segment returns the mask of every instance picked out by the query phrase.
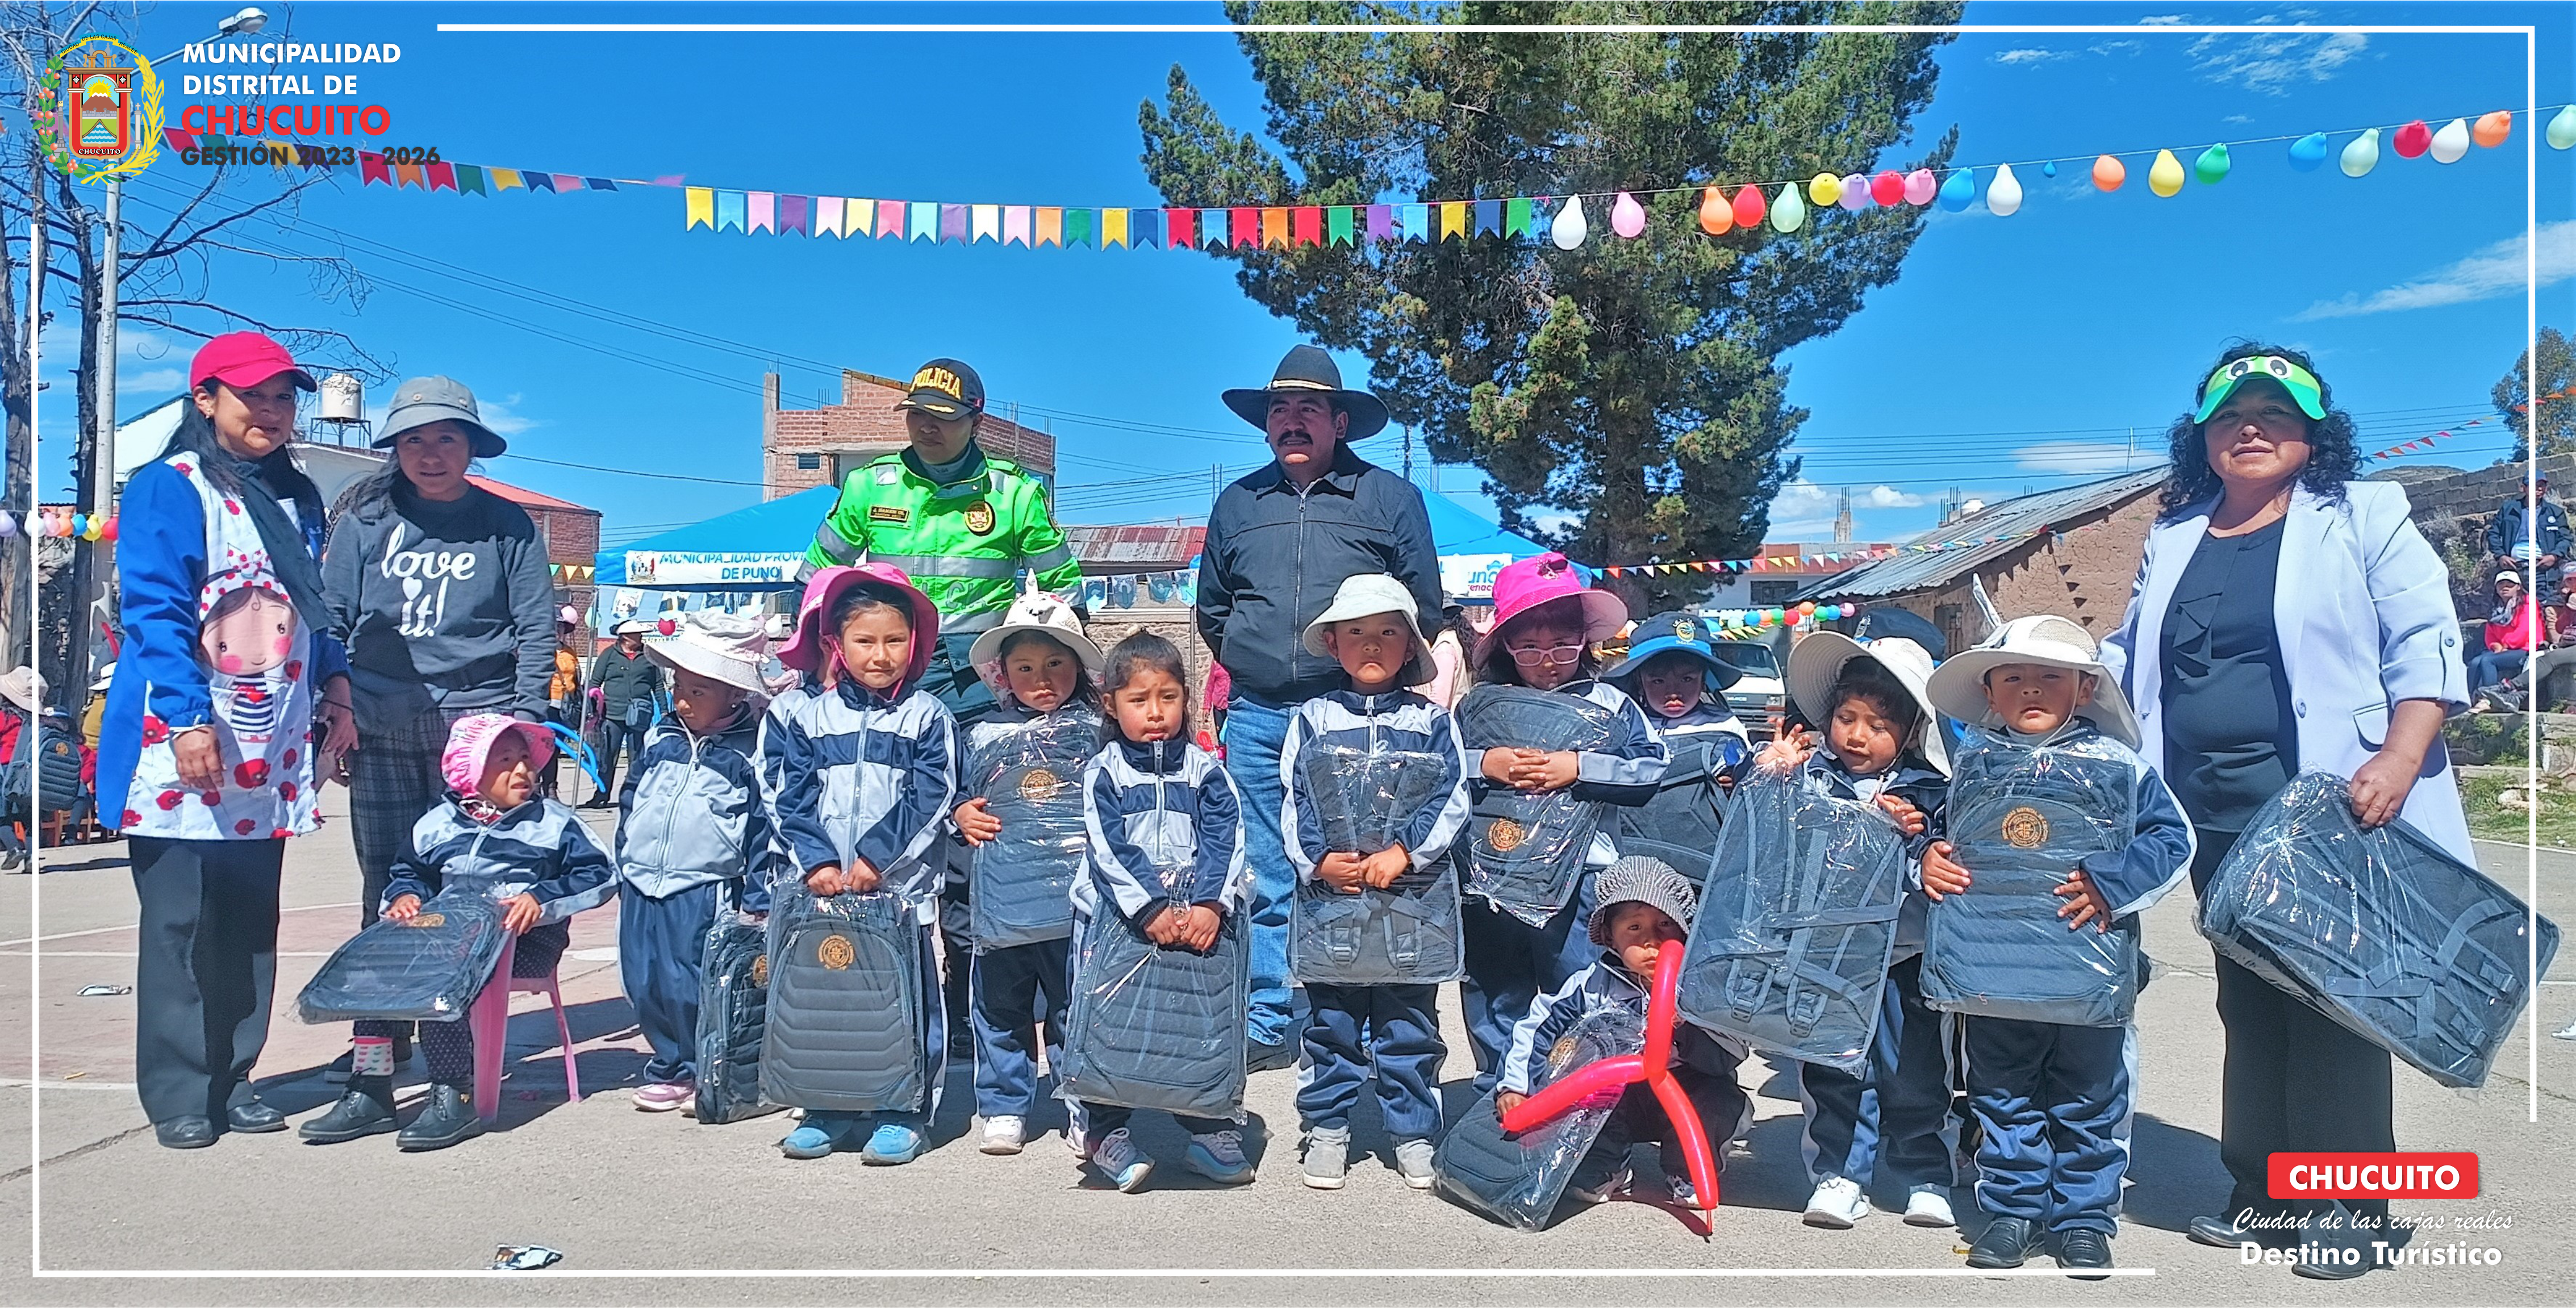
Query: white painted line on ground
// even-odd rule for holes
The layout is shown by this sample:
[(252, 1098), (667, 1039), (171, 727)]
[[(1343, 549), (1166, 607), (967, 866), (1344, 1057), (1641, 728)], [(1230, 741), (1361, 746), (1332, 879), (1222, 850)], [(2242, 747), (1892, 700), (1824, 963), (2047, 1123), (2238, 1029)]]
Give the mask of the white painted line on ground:
[(16, 1078), (0, 1078), (0, 1088), (31, 1088), (41, 1090), (96, 1090), (133, 1091), (137, 1088), (135, 1083), (49, 1080), (40, 1082)]
[[(78, 931), (48, 934), (42, 936), (0, 941), (0, 949), (32, 945), (48, 941), (74, 938), (137, 929), (133, 923)], [(296, 906), (280, 909), (281, 913), (356, 908), (360, 906), (359, 900), (338, 903)]]

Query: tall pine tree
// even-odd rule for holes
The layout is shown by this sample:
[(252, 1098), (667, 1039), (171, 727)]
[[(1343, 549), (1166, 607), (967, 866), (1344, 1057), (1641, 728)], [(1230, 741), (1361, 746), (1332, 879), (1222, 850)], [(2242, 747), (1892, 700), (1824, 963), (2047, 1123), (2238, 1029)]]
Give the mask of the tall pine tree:
[[(1572, 252), (1532, 238), (1227, 249), (1245, 293), (1324, 343), (1369, 357), (1372, 386), (1444, 461), (1472, 461), (1488, 475), (1505, 523), (1597, 565), (1746, 555), (1763, 540), (1771, 499), (1798, 468), (1783, 452), (1806, 413), (1784, 403), (1783, 351), (1838, 328), (1871, 288), (1893, 281), (1924, 220), (1915, 206), (1816, 214), (1795, 234), (1737, 228), (1712, 238), (1697, 226), (1700, 184), (1772, 180), (1945, 165), (1956, 131), (1901, 164), (1888, 158), (1933, 94), (1940, 33), (1499, 33), (1462, 30), (1479, 24), (1952, 23), (1958, 4), (1730, 4), (1484, 0), (1430, 10), (1410, 4), (1230, 0), (1228, 14), (1240, 24), (1433, 22), (1404, 33), (1246, 32), (1239, 39), (1267, 101), (1270, 147), (1223, 122), (1176, 65), (1165, 104), (1141, 106), (1146, 172), (1171, 206), (1337, 205), (1668, 190), (1643, 200), (1651, 217), (1643, 238), (1615, 238), (1604, 202), (1586, 201), (1593, 237)], [(1641, 586), (1651, 604), (1697, 597), (1705, 584), (1667, 577)]]

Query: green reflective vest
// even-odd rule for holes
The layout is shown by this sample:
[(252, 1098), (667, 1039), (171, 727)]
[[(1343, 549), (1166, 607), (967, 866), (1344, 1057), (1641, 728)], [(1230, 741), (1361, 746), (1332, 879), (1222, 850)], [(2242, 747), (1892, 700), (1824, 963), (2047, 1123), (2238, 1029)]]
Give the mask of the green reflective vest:
[(985, 455), (982, 473), (944, 487), (919, 474), (900, 452), (879, 457), (850, 475), (807, 552), (807, 571), (866, 560), (899, 567), (940, 608), (943, 634), (977, 633), (997, 625), (1018, 591), (1016, 576), (1024, 569), (1033, 574), (1037, 588), (1068, 595), (1079, 588), (1080, 568), (1051, 517), (1042, 485), (1013, 462)]

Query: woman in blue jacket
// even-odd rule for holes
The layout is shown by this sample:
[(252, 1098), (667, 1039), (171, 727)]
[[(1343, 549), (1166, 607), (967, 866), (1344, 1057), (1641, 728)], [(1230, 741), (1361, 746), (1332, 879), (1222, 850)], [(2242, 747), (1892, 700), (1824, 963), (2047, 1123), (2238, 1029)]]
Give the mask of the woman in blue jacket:
[[(2249, 342), (2228, 349), (2171, 435), (2173, 469), (2122, 627), (2105, 642), (2103, 658), (2139, 710), (2143, 758), (2160, 769), (2199, 835), (2192, 884), (2201, 892), (2255, 811), (2304, 769), (2329, 771), (2348, 780), (2356, 819), (2373, 827), (2400, 816), (2460, 859), (2473, 862), (2460, 796), (2439, 737), (2441, 722), (2468, 702), (2458, 632), (2444, 562), (2413, 525), (2401, 486), (2356, 480), (2356, 433), (2303, 353)], [(2226, 1248), (2285, 1237), (2268, 1219), (2318, 1215), (2268, 1198), (2266, 1159), (2274, 1151), (2393, 1151), (2391, 1056), (2223, 957), (2217, 967), (2217, 1005), (2226, 1033), (2221, 1154), (2235, 1184), (2226, 1212), (2192, 1219), (2191, 1238)], [(2301, 1275), (2342, 1277), (2368, 1269), (2370, 1229), (2341, 1220), (2290, 1239), (2362, 1248), (2353, 1264), (2300, 1258)], [(2354, 1206), (2384, 1220), (2384, 1200)]]
[(318, 492), (289, 454), (298, 391), (315, 385), (279, 343), (247, 331), (213, 338), (194, 357), (180, 425), (161, 457), (134, 474), (125, 491), (117, 558), (125, 643), (107, 699), (97, 774), (100, 812), (127, 834), (140, 909), (137, 979), (137, 1088), (161, 1144), (173, 1148), (206, 1147), (221, 1133), (283, 1130), (283, 1116), (251, 1094), (246, 1082), (265, 1042), (272, 995), (284, 839), (315, 829), (317, 782), (355, 741), (344, 657), (330, 630), (318, 563), (324, 520)]

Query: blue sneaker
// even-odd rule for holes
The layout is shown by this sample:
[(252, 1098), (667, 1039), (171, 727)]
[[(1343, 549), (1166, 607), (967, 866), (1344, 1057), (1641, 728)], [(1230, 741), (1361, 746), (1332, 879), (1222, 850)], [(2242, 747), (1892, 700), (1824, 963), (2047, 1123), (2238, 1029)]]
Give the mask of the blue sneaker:
[(1122, 1192), (1133, 1193), (1140, 1189), (1151, 1174), (1154, 1163), (1135, 1146), (1127, 1129), (1122, 1127), (1099, 1141), (1087, 1154), (1087, 1161)]
[(862, 1163), (877, 1166), (901, 1165), (913, 1161), (920, 1153), (925, 1143), (924, 1133), (910, 1123), (888, 1120), (877, 1125), (862, 1151)]
[(846, 1148), (848, 1135), (858, 1119), (836, 1114), (813, 1114), (779, 1143), (782, 1154), (791, 1159), (807, 1160), (823, 1158)]
[(1208, 1179), (1227, 1185), (1248, 1184), (1255, 1179), (1254, 1170), (1243, 1151), (1241, 1134), (1239, 1130), (1228, 1129), (1210, 1133), (1192, 1135), (1184, 1159), (1186, 1165)]

